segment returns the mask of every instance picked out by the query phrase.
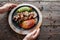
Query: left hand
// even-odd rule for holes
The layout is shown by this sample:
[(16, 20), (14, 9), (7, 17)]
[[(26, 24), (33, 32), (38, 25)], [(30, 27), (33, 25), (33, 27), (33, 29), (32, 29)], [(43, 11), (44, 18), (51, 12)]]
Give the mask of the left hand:
[(17, 4), (11, 3), (7, 3), (2, 7), (7, 11), (8, 11), (12, 9), (17, 6)]
[(23, 40), (35, 40), (39, 34), (40, 30), (39, 27), (38, 29), (36, 29), (25, 37)]
[(7, 3), (1, 7), (0, 8), (0, 14), (6, 12), (10, 11), (12, 9), (17, 6), (17, 4), (11, 3)]

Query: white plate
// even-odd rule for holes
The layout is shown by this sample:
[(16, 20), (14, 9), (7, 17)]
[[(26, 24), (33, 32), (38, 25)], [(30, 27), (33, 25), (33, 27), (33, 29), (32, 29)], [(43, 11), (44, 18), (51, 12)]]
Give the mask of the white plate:
[[(42, 23), (42, 15), (39, 9), (33, 5), (32, 4), (28, 4), (24, 3), (25, 4), (20, 4), (12, 10), (11, 11), (9, 14), (8, 21), (10, 26), (15, 32), (19, 34), (23, 34), (23, 35), (31, 33), (32, 31), (38, 27), (40, 27)], [(15, 10), (19, 7), (23, 6), (26, 5), (33, 7), (36, 11), (37, 11), (39, 15), (39, 19), (38, 24), (34, 27), (28, 30), (22, 30), (15, 27), (11, 20), (12, 20), (12, 15)]]

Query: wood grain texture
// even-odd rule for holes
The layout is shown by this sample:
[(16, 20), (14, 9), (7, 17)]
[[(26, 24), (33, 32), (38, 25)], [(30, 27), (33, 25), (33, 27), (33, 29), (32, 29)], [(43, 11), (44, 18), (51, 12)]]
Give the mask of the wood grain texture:
[(42, 6), (43, 8), (43, 10), (41, 11), (43, 18), (43, 24), (41, 25), (60, 25), (60, 3), (58, 2), (39, 2), (41, 3), (37, 2), (22, 2), (25, 3), (33, 4), (34, 5), (40, 9)]
[[(37, 39), (38, 40), (60, 40), (60, 2), (39, 2), (38, 0), (34, 2), (32, 0), (31, 2), (27, 1), (15, 2), (13, 3), (19, 3), (17, 4), (24, 3), (29, 3), (34, 5), (40, 9), (42, 6), (43, 8), (42, 9), (44, 10), (41, 11), (43, 18), (43, 22), (41, 27), (41, 31)], [(0, 40), (21, 40), (26, 36), (20, 35), (16, 33), (10, 28), (8, 22), (8, 18), (7, 20), (8, 16), (6, 12), (6, 14), (0, 14)], [(6, 3), (8, 2), (0, 2), (1, 6), (5, 4)], [(10, 2), (11, 2), (11, 1), (10, 0)]]
[(10, 2), (15, 1), (19, 1), (17, 2), (22, 1), (28, 1), (26, 2), (31, 1), (29, 2), (35, 1), (36, 3), (36, 1), (40, 2), (38, 1), (47, 2), (54, 2), (58, 1), (59, 3), (60, 0), (0, 0), (0, 1), (4, 2), (2, 1), (12, 1)]

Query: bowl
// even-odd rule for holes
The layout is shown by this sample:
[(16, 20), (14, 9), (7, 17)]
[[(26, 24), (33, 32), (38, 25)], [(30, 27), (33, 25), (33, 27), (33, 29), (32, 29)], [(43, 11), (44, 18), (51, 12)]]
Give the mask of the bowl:
[[(9, 14), (8, 21), (10, 26), (16, 33), (25, 35), (30, 33), (34, 30), (40, 27), (41, 27), (42, 21), (42, 15), (39, 9), (35, 6), (31, 4), (23, 3), (24, 4), (19, 4), (18, 6), (11, 10), (11, 12)], [(22, 6), (27, 6), (31, 7), (36, 11), (37, 15), (37, 19), (38, 19), (36, 24), (35, 24), (33, 28), (26, 30), (22, 28), (19, 27), (17, 23), (12, 20), (13, 16), (14, 15), (15, 15), (16, 10), (20, 8), (20, 7), (24, 7)]]

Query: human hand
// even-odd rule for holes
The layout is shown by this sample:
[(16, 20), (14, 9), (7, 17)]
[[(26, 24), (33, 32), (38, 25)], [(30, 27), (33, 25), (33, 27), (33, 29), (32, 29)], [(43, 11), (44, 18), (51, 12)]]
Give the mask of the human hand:
[(34, 31), (27, 35), (26, 36), (23, 40), (35, 40), (39, 34), (40, 30), (39, 28), (37, 29), (34, 30)]
[(17, 6), (17, 4), (11, 3), (7, 3), (2, 7), (4, 7), (6, 11), (8, 11), (12, 9)]
[(0, 8), (0, 13), (3, 13), (9, 11), (15, 7), (17, 6), (17, 4), (11, 3), (7, 3), (1, 7)]

